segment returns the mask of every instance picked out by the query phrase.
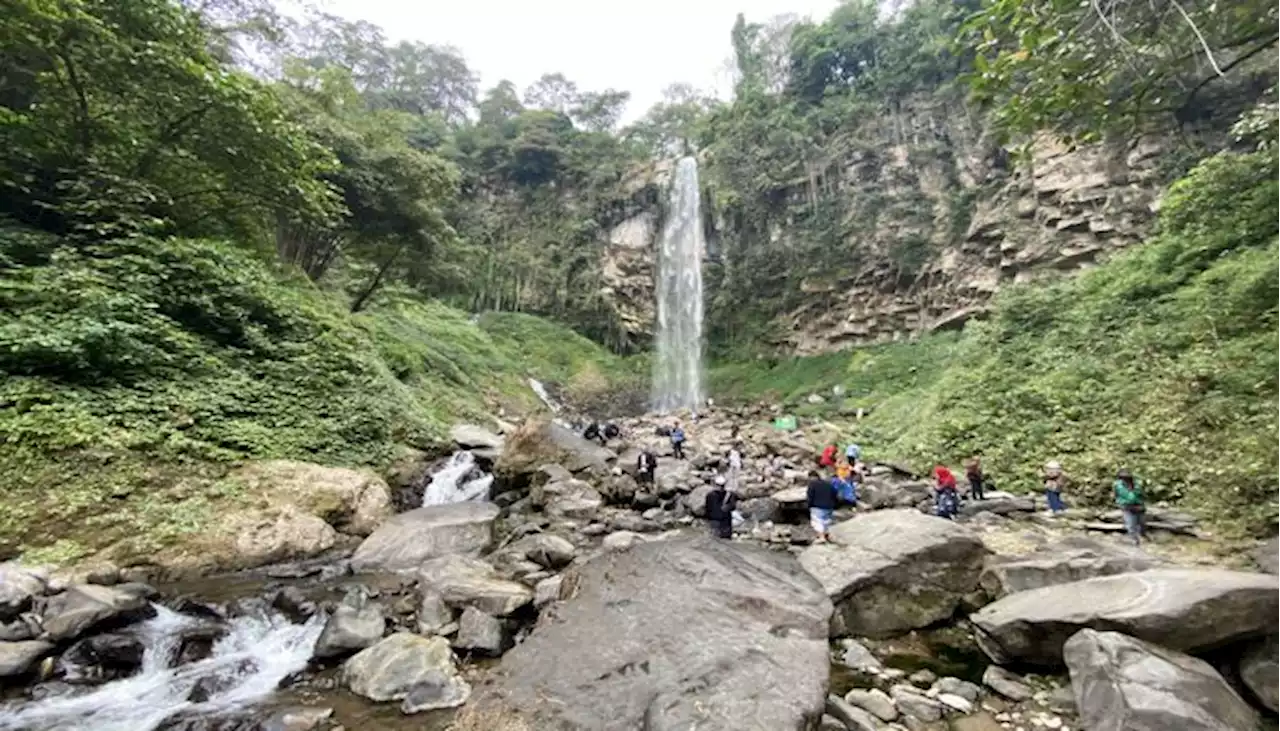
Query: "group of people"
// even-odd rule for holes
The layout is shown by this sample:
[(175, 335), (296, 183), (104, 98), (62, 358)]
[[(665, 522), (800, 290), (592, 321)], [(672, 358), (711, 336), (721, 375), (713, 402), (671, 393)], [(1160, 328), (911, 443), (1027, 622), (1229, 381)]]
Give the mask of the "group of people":
[(837, 443), (830, 443), (825, 447), (818, 460), (820, 469), (832, 472), (830, 477), (825, 477), (818, 471), (810, 471), (806, 495), (811, 525), (816, 535), (815, 541), (820, 543), (829, 540), (829, 532), (835, 510), (844, 504), (856, 507), (858, 500), (858, 491), (867, 471), (861, 459), (861, 447), (851, 442), (841, 454)]
[[(1120, 469), (1117, 473), (1112, 492), (1115, 503), (1121, 510), (1127, 533), (1136, 545), (1141, 543), (1145, 526), (1145, 496), (1141, 484), (1128, 469)], [(935, 487), (935, 512), (938, 516), (951, 519), (958, 513), (961, 499), (955, 477), (947, 467), (938, 464), (934, 469)], [(1067, 508), (1062, 496), (1069, 484), (1069, 480), (1060, 462), (1053, 460), (1045, 464), (1041, 477), (1042, 486), (1047, 505), (1053, 516), (1061, 515)], [(967, 497), (979, 500), (985, 499), (984, 490), (987, 483), (979, 458), (975, 457), (965, 462), (965, 475), (969, 488)]]

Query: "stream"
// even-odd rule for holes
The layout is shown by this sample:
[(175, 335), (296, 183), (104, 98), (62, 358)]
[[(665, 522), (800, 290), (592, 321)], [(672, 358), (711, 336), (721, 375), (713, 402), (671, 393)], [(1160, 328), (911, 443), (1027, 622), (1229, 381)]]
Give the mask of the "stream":
[[(395, 576), (351, 576), (342, 557), (336, 556), (159, 586), (162, 596), (239, 607), (226, 622), (182, 613), (160, 603), (152, 603), (155, 616), (117, 632), (142, 644), (142, 663), (132, 676), (93, 686), (54, 681), (45, 684), (39, 699), (12, 699), (0, 706), (0, 731), (216, 731), (277, 728), (258, 724), (269, 712), (298, 708), (333, 709), (333, 720), (354, 728), (403, 729), (444, 729), (452, 715), (449, 711), (403, 716), (397, 703), (375, 704), (338, 687), (338, 667), (321, 668), (311, 664), (311, 654), (329, 616), (323, 609), (296, 623), (271, 605), (272, 594), (291, 587), (323, 602), (340, 596), (345, 589), (357, 584), (385, 591), (388, 601), (404, 583)], [(470, 451), (459, 451), (434, 473), (423, 489), (423, 505), (436, 505), (487, 498), (493, 477), (483, 471)], [(205, 658), (181, 662), (187, 636), (201, 631), (218, 634)], [(245, 710), (253, 708), (252, 720), (241, 726)]]

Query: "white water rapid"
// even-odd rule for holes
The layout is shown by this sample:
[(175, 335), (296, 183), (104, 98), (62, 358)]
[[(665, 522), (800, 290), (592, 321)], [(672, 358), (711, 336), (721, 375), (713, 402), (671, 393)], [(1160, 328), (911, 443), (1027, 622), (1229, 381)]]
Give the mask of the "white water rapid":
[[(173, 668), (182, 630), (201, 621), (156, 605), (157, 615), (138, 627), (137, 632), (145, 647), (142, 669), (133, 677), (110, 682), (82, 695), (56, 697), (34, 702), (16, 702), (0, 707), (0, 731), (152, 731), (177, 714), (212, 716), (242, 709), (266, 698), (286, 676), (305, 668), (325, 620), (319, 613), (303, 625), (294, 625), (279, 615), (235, 618), (229, 622), (228, 633), (214, 644), (211, 655), (206, 659)], [(214, 690), (206, 702), (196, 703), (187, 700), (197, 682), (208, 677)]]
[(696, 409), (703, 401), (702, 368), (703, 293), (701, 263), (705, 248), (700, 207), (700, 191), (696, 160), (690, 156), (678, 160), (669, 199), (669, 209), (661, 240), (656, 298), (657, 302), (656, 351), (651, 397), (653, 409), (663, 412), (682, 408)]
[(494, 476), (479, 472), (474, 456), (471, 452), (461, 451), (453, 454), (447, 464), (432, 476), (424, 491), (422, 505), (439, 505), (487, 498)]
[(528, 383), (530, 387), (543, 403), (554, 413), (558, 413), (561, 407), (550, 395), (543, 383), (533, 378), (529, 378)]

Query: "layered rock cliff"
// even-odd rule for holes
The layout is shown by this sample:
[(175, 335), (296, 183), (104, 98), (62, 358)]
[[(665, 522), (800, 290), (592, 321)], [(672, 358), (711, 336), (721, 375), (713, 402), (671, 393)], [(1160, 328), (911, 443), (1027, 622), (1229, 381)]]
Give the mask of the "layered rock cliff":
[[(771, 344), (780, 350), (806, 355), (860, 344), (913, 337), (928, 331), (958, 326), (983, 313), (986, 302), (1003, 284), (1065, 274), (1089, 267), (1113, 251), (1141, 240), (1152, 223), (1164, 177), (1159, 169), (1165, 146), (1152, 139), (1069, 147), (1046, 135), (1032, 141), (1022, 158), (1015, 159), (1013, 148), (996, 145), (977, 115), (934, 105), (895, 113), (874, 125), (877, 133), (869, 143), (851, 146), (794, 187), (791, 206), (801, 209), (820, 196), (840, 198), (839, 249), (819, 271), (801, 271), (789, 284), (795, 292), (774, 312)], [(608, 295), (635, 341), (647, 341), (654, 323), (653, 274), (663, 211), (651, 206), (613, 227), (600, 257)], [(712, 209), (707, 217), (708, 240), (723, 242), (707, 260), (709, 287), (734, 287), (733, 252), (746, 249), (748, 235)], [(784, 252), (807, 232), (784, 216), (769, 223), (766, 244)], [(670, 167), (658, 164), (637, 179), (636, 186), (665, 186)], [(713, 170), (706, 185), (715, 186)]]

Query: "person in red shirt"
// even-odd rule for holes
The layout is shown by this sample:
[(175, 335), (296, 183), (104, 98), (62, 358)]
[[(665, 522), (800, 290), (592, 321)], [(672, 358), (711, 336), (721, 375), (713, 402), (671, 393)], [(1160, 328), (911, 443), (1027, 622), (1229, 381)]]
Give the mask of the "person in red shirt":
[(934, 474), (936, 479), (935, 498), (935, 511), (938, 516), (949, 519), (954, 519), (959, 507), (959, 499), (956, 480), (953, 474), (946, 467), (939, 465), (935, 467)]
[(819, 462), (821, 466), (828, 468), (833, 468), (836, 463), (836, 458), (838, 449), (836, 444), (832, 443), (825, 448), (822, 453)]

